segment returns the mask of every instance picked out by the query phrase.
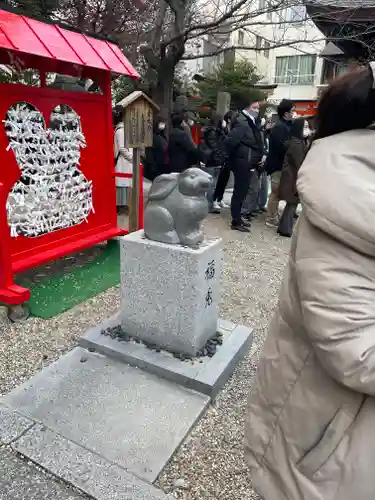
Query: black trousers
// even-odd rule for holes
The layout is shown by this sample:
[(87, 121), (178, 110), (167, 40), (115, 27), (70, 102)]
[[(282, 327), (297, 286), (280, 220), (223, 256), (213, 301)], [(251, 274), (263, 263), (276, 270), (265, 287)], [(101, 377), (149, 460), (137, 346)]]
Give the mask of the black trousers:
[(246, 165), (235, 165), (232, 169), (234, 176), (234, 186), (232, 198), (231, 203), (231, 209), (232, 223), (237, 224), (241, 224), (242, 219), (241, 218), (242, 206), (247, 195), (250, 183), (251, 175), (250, 168)]
[(226, 187), (228, 183), (230, 176), (230, 172), (231, 170), (228, 164), (226, 164), (221, 168), (217, 182), (216, 187), (213, 198), (213, 201), (222, 201)]
[(280, 220), (278, 229), (280, 233), (286, 236), (291, 236), (293, 232), (294, 220), (298, 205), (298, 203), (293, 203), (287, 202)]

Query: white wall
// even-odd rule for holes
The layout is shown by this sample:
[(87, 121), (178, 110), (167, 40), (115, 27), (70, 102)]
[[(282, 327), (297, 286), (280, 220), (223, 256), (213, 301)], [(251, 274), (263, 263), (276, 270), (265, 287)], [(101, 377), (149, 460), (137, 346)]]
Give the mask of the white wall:
[[(276, 58), (280, 57), (310, 54), (316, 55), (315, 73), (313, 83), (308, 85), (284, 84), (279, 83), (271, 98), (274, 102), (286, 97), (294, 100), (307, 99), (315, 99), (317, 95), (317, 87), (321, 82), (321, 77), (323, 61), (319, 56), (325, 45), (324, 37), (311, 20), (299, 22), (284, 22), (290, 20), (291, 15), (296, 15), (294, 10), (291, 14), (290, 10), (262, 16), (258, 18), (267, 24), (251, 27), (252, 31), (263, 39), (262, 45), (265, 40), (270, 40), (276, 48), (270, 50), (268, 58), (264, 56), (264, 51), (236, 50), (236, 59), (246, 58), (256, 65), (260, 74), (264, 76), (262, 82), (271, 84), (275, 83), (276, 63)], [(244, 34), (244, 45), (255, 46), (255, 36)], [(232, 35), (231, 41), (232, 45), (238, 45), (238, 31)], [(303, 9), (299, 14), (304, 15)]]
[[(264, 50), (261, 51), (241, 49), (236, 49), (235, 54), (235, 60), (238, 61), (245, 60), (249, 61), (256, 66), (259, 75), (263, 78), (268, 78), (268, 73), (269, 57), (267, 58), (264, 53)], [(232, 32), (231, 40), (230, 42), (232, 46), (239, 46), (239, 32), (242, 31), (243, 41), (244, 39), (243, 46), (254, 47), (256, 46), (256, 37), (242, 30)]]
[[(300, 22), (283, 22), (289, 20), (290, 10), (288, 12), (264, 14), (256, 19), (266, 24), (251, 27), (252, 34), (246, 28), (242, 30), (241, 40), (244, 46), (251, 47), (256, 47), (256, 34), (261, 38), (261, 46), (264, 47), (265, 40), (269, 40), (274, 45), (279, 46), (269, 51), (268, 57), (263, 48), (260, 50), (236, 49), (235, 54), (236, 61), (243, 60), (248, 60), (254, 64), (262, 78), (262, 82), (271, 84), (275, 83), (276, 59), (278, 57), (312, 54), (316, 55), (316, 62), (314, 80), (311, 85), (279, 84), (271, 98), (272, 100), (277, 102), (283, 98), (289, 98), (294, 100), (315, 99), (318, 92), (317, 87), (321, 82), (321, 77), (323, 61), (319, 56), (325, 45), (324, 37), (311, 20)], [(188, 80), (195, 74), (207, 72), (209, 68), (213, 69), (223, 61), (219, 57), (201, 58), (183, 62)], [(209, 49), (203, 39), (188, 43), (186, 53), (203, 53)], [(228, 46), (241, 46), (238, 30), (231, 34)], [(257, 0), (251, 4), (250, 10), (258, 9)], [(206, 10), (209, 3), (205, 3)], [(293, 42), (292, 46), (287, 44)], [(254, 17), (251, 22), (255, 21)]]
[(314, 48), (313, 49), (306, 47), (303, 51), (297, 50), (290, 47), (282, 47), (272, 50), (269, 62), (269, 68), (268, 79), (269, 83), (275, 83), (276, 63), (276, 57), (301, 55), (308, 53), (317, 55), (316, 61), (314, 81), (313, 84), (309, 85), (284, 84), (278, 83), (278, 87), (273, 91), (272, 99), (276, 101), (285, 98), (294, 100), (307, 99), (317, 99), (317, 86), (321, 83), (321, 79), (323, 60), (318, 56), (322, 49)]
[[(317, 99), (317, 87), (321, 82), (321, 78), (323, 61), (319, 56), (325, 45), (324, 37), (311, 20), (299, 23), (285, 24), (274, 25), (273, 34), (276, 43), (281, 45), (271, 51), (268, 70), (268, 79), (269, 83), (278, 83), (278, 87), (275, 90), (271, 99), (275, 101), (287, 98), (294, 100), (305, 99)], [(307, 54), (316, 55), (315, 75), (312, 84), (305, 85), (282, 83), (275, 82), (276, 68), (276, 61), (277, 57), (293, 56), (302, 56)], [(288, 42), (294, 42), (300, 40), (300, 43), (294, 43), (293, 46), (287, 46)]]

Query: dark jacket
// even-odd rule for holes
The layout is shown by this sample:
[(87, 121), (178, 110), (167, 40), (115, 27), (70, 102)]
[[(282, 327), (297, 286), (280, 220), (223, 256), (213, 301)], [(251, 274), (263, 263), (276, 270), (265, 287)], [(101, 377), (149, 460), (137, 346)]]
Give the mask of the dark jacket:
[(268, 174), (269, 175), (282, 170), (287, 147), (290, 136), (290, 130), (291, 124), (282, 119), (280, 119), (274, 126), (270, 132), (269, 141), (269, 148), (268, 155), (265, 168)]
[(153, 146), (145, 149), (144, 170), (144, 177), (151, 181), (153, 181), (157, 176), (167, 172), (168, 154), (168, 144), (166, 139), (163, 133), (155, 128), (153, 136)]
[(288, 144), (281, 176), (279, 190), (279, 198), (290, 203), (299, 203), (299, 198), (297, 190), (297, 180), (298, 172), (305, 158), (307, 150), (305, 140), (292, 137)]
[(224, 149), (224, 144), (225, 132), (221, 129), (213, 126), (209, 126), (203, 130), (203, 141), (200, 148), (205, 157), (205, 163), (207, 167), (214, 167), (223, 166), (225, 158)]
[(168, 154), (169, 161), (168, 168), (168, 172), (181, 172), (192, 166), (197, 165), (202, 160), (203, 156), (199, 149), (196, 147), (191, 138), (182, 128), (171, 128), (169, 139)]
[(246, 116), (241, 112), (234, 121), (231, 129), (224, 143), (228, 156), (228, 160), (232, 169), (243, 168), (257, 168), (262, 159), (264, 152), (264, 146), (261, 133), (259, 129), (251, 118)]

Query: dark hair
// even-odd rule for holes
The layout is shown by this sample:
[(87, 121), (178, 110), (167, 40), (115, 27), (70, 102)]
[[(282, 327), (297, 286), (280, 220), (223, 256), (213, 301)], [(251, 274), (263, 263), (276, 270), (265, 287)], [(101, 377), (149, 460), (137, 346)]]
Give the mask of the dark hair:
[(123, 117), (124, 113), (123, 107), (119, 105), (116, 105), (112, 113), (113, 119), (113, 123), (115, 127), (121, 122), (123, 121)]
[(227, 123), (232, 121), (235, 113), (233, 112), (235, 111), (229, 110), (226, 114), (225, 112), (224, 119)]
[(306, 120), (305, 118), (298, 118), (294, 120), (293, 120), (292, 124), (290, 128), (290, 136), (295, 138), (302, 139), (303, 139), (303, 133), (304, 127)]
[(171, 117), (172, 126), (175, 128), (181, 128), (182, 124), (182, 123), (185, 119), (185, 117), (183, 113), (173, 113)]
[(290, 113), (294, 106), (294, 102), (291, 100), (287, 99), (283, 99), (280, 103), (277, 108), (277, 112), (280, 119), (284, 118), (285, 113)]
[(213, 111), (210, 117), (210, 125), (219, 128), (223, 118), (221, 115)]
[(319, 103), (315, 121), (316, 127), (316, 132), (314, 136), (314, 140), (326, 137), (347, 131), (357, 129), (365, 129), (375, 121), (375, 90), (373, 89), (374, 79), (370, 68), (364, 68), (348, 73), (333, 82), (326, 90), (323, 94)]

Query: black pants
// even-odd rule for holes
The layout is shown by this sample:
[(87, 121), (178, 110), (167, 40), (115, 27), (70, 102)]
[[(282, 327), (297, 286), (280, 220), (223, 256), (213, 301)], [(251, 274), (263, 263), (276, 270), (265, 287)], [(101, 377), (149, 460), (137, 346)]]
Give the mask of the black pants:
[(228, 164), (226, 164), (221, 168), (217, 182), (216, 187), (214, 194), (213, 201), (222, 201), (226, 187), (228, 183), (230, 175), (230, 168)]
[(287, 202), (280, 220), (278, 229), (281, 234), (287, 236), (291, 236), (293, 231), (294, 221), (295, 216), (298, 204), (296, 203), (291, 203)]
[(250, 182), (251, 174), (250, 168), (246, 165), (235, 165), (232, 169), (234, 176), (234, 186), (232, 198), (231, 202), (231, 206), (232, 224), (241, 224), (242, 219), (241, 218), (242, 206), (248, 192)]

